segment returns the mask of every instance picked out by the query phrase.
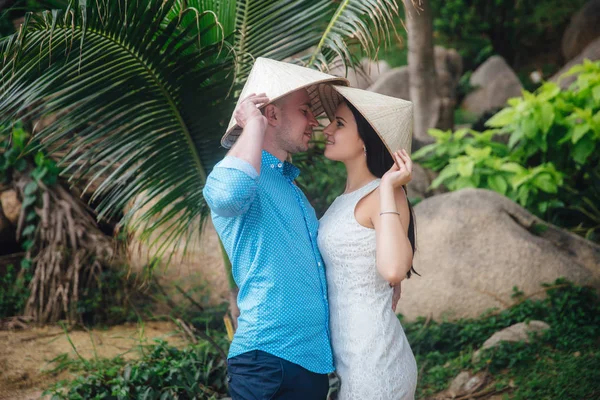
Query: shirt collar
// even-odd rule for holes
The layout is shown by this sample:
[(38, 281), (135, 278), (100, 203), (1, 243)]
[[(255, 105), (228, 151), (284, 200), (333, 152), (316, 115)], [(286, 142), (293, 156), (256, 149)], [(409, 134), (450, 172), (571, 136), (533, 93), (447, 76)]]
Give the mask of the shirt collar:
[(283, 175), (283, 176), (288, 177), (292, 180), (296, 179), (300, 175), (300, 170), (292, 164), (286, 161), (283, 162), (273, 155), (265, 150), (262, 150), (262, 159), (261, 168), (266, 169), (272, 169), (277, 171)]

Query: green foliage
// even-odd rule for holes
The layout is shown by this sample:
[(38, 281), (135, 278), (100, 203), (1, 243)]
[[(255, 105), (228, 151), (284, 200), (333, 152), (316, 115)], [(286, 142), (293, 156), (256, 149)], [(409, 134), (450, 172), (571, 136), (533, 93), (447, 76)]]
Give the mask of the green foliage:
[(17, 315), (23, 311), (26, 300), (29, 295), (28, 286), (32, 276), (32, 262), (30, 256), (35, 244), (35, 237), (40, 218), (34, 207), (42, 207), (42, 186), (48, 187), (54, 185), (58, 179), (59, 170), (54, 162), (41, 151), (35, 153), (27, 151), (26, 147), (31, 141), (29, 133), (23, 128), (22, 124), (18, 123), (13, 125), (9, 134), (0, 134), (0, 184), (10, 185), (17, 176), (28, 182), (23, 189), (22, 210), (25, 214), (23, 229), (21, 235), (20, 244), (26, 255), (21, 260), (19, 266), (9, 265), (0, 283), (1, 290), (0, 295), (0, 316), (10, 316)]
[(226, 393), (226, 364), (207, 342), (186, 346), (183, 350), (176, 348), (161, 340), (156, 340), (154, 344), (139, 347), (142, 353), (141, 358), (131, 361), (126, 361), (120, 356), (110, 359), (83, 360), (70, 360), (65, 356), (59, 357), (53, 361), (59, 365), (53, 372), (66, 368), (80, 374), (72, 381), (62, 381), (47, 390), (45, 394), (52, 395), (51, 400), (69, 399), (73, 400), (96, 399), (180, 399), (215, 399)]
[(511, 64), (527, 57), (532, 48), (553, 39), (558, 41), (572, 14), (578, 10), (588, 0), (578, 0), (566, 2), (562, 0), (545, 0), (536, 2), (512, 0), (433, 0), (431, 5), (435, 34), (440, 44), (457, 49), (465, 61), (469, 69), (482, 62), (491, 55), (500, 54)]
[(41, 151), (33, 152), (26, 148), (32, 143), (36, 145), (37, 141), (30, 140), (30, 134), (24, 130), (22, 124), (18, 123), (12, 127), (10, 134), (0, 134), (0, 183), (8, 184), (14, 180), (14, 175), (27, 175), (30, 180), (22, 191), (24, 196), (22, 200), (23, 210), (26, 214), (25, 219), (25, 224), (22, 234), (22, 246), (25, 251), (29, 251), (34, 246), (34, 239), (39, 217), (33, 208), (42, 206), (42, 190), (40, 186), (51, 186), (56, 183), (60, 171), (55, 162), (49, 158)]
[[(596, 383), (600, 377), (600, 303), (597, 292), (592, 288), (575, 285), (560, 278), (553, 283), (543, 285), (548, 295), (542, 300), (524, 299), (515, 287), (516, 305), (500, 312), (489, 311), (477, 319), (463, 319), (453, 322), (431, 322), (422, 318), (413, 323), (403, 324), (418, 364), (422, 370), (418, 387), (419, 397), (429, 396), (446, 388), (452, 378), (462, 370), (486, 370), (491, 373), (498, 386), (507, 387), (512, 379), (516, 386), (510, 398), (521, 399), (582, 399), (593, 394), (597, 387)], [(542, 320), (550, 325), (550, 329), (537, 337), (532, 336), (530, 344), (518, 343), (505, 343), (498, 347), (483, 351), (478, 362), (472, 364), (472, 354), (494, 333), (519, 322), (526, 322), (532, 320)]]
[(80, 321), (87, 326), (114, 325), (137, 321), (141, 318), (152, 318), (151, 310), (154, 304), (152, 297), (147, 294), (148, 290), (141, 290), (142, 280), (135, 272), (130, 271), (127, 265), (122, 266), (114, 266), (105, 268), (93, 281), (82, 287), (77, 305), (77, 313), (80, 317)]
[(28, 286), (23, 274), (19, 274), (19, 268), (15, 268), (13, 264), (8, 264), (4, 273), (4, 274), (0, 276), (0, 318), (8, 317), (18, 315), (23, 311), (26, 302), (29, 295)]
[[(479, 371), (484, 370), (490, 373), (498, 389), (509, 388), (510, 398), (562, 400), (593, 398), (600, 372), (600, 303), (597, 292), (591, 287), (579, 286), (560, 278), (552, 283), (543, 285), (547, 295), (544, 299), (524, 298), (522, 292), (514, 288), (514, 305), (502, 311), (488, 311), (478, 318), (436, 322), (424, 318), (403, 325), (420, 368), (417, 398), (424, 398), (445, 389), (453, 377), (463, 370)], [(140, 353), (139, 359), (126, 361), (122, 355), (111, 359), (72, 359), (63, 354), (55, 359), (53, 373), (68, 369), (76, 375), (72, 381), (63, 381), (46, 391), (57, 399), (89, 399), (100, 398), (121, 399), (136, 398), (165, 399), (219, 398), (226, 393), (226, 366), (214, 347), (205, 342), (176, 349), (161, 341), (148, 345), (142, 342), (136, 347)], [(472, 363), (472, 354), (494, 333), (519, 322), (525, 322), (540, 319), (550, 325), (550, 329), (541, 335), (531, 337), (531, 344), (507, 343), (482, 352), (479, 362)], [(206, 331), (225, 350), (228, 342), (223, 332)]]
[[(72, 180), (84, 179), (92, 185), (99, 182), (92, 197), (99, 219), (120, 219), (119, 227), (140, 232), (140, 239), (147, 240), (158, 256), (180, 245), (198, 230), (209, 215), (209, 209), (201, 194), (208, 173), (225, 153), (218, 143), (235, 105), (235, 95), (246, 79), (256, 56), (280, 60), (305, 52), (297, 62), (310, 67), (325, 69), (338, 55), (349, 64), (355, 62), (348, 49), (358, 44), (372, 54), (385, 39), (387, 28), (398, 11), (398, 3), (391, 0), (375, 2), (365, 0), (288, 2), (284, 6), (278, 1), (205, 1), (193, 0), (103, 1), (84, 0), (70, 2), (70, 8), (37, 14), (27, 14), (21, 30), (0, 41), (0, 74), (8, 78), (0, 82), (0, 124), (25, 116), (31, 122), (52, 114), (59, 118), (36, 133), (44, 147), (67, 149), (59, 163)], [(153, 235), (161, 226), (168, 229), (170, 235)], [(128, 213), (122, 213), (126, 204), (133, 204)]]
[(300, 168), (301, 173), (297, 180), (298, 185), (306, 195), (308, 199), (315, 209), (318, 219), (322, 216), (336, 197), (343, 193), (346, 182), (346, 171), (343, 163), (329, 160), (323, 156), (324, 148), (324, 142), (320, 141), (315, 141), (313, 146), (306, 152), (294, 156), (294, 164)]
[(539, 216), (558, 225), (568, 227), (589, 239), (597, 240), (596, 232), (600, 227), (600, 148), (600, 64), (585, 60), (584, 64), (574, 67), (568, 74), (579, 73), (576, 82), (567, 90), (562, 91), (555, 83), (546, 83), (533, 93), (523, 91), (523, 97), (510, 99), (507, 106), (486, 122), (491, 129), (480, 133), (472, 130), (461, 129), (454, 132), (430, 131), (436, 142), (419, 150), (412, 156), (427, 167), (441, 172), (439, 176), (433, 183), (434, 188), (444, 183), (450, 190), (473, 187), (490, 189), (509, 197)]
[(23, 16), (26, 12), (33, 11), (37, 11), (62, 7), (68, 4), (68, 0), (15, 0), (10, 8), (0, 9), (0, 37), (14, 33), (15, 29), (13, 21)]

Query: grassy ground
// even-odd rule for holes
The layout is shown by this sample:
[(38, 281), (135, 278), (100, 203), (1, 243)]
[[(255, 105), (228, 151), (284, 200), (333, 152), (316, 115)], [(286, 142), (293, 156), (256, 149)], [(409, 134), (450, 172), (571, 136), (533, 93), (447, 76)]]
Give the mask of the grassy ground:
[[(600, 307), (596, 291), (592, 288), (576, 286), (564, 281), (558, 281), (546, 287), (547, 296), (542, 300), (525, 298), (515, 289), (515, 305), (503, 311), (491, 311), (479, 318), (448, 322), (423, 319), (403, 325), (420, 368), (417, 399), (451, 399), (447, 390), (450, 383), (462, 370), (482, 378), (473, 398), (488, 399), (584, 400), (600, 398)], [(127, 399), (131, 398), (162, 399), (216, 399), (226, 396), (226, 379), (223, 355), (228, 345), (227, 335), (217, 322), (189, 324), (184, 328), (166, 322), (153, 322), (112, 328), (107, 331), (75, 331), (65, 334), (54, 328), (47, 332), (22, 331), (0, 340), (3, 370), (12, 372), (1, 375), (0, 387), (10, 383), (12, 398), (28, 398), (24, 395), (34, 389), (50, 388), (47, 396), (57, 399)], [(531, 336), (530, 343), (507, 343), (483, 352), (478, 362), (472, 361), (473, 353), (494, 333), (513, 324), (533, 320), (545, 321), (551, 328), (539, 336)], [(14, 397), (18, 392), (24, 397)], [(205, 340), (207, 334), (212, 343)]]

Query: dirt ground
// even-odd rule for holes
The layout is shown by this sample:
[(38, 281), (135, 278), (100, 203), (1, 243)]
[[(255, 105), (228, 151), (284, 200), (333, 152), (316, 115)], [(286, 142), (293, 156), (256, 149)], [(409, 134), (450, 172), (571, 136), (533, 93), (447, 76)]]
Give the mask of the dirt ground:
[[(63, 330), (56, 325), (23, 330), (7, 331), (0, 331), (0, 400), (20, 400), (39, 399), (43, 390), (53, 383), (72, 376), (69, 371), (56, 374), (44, 373), (54, 367), (49, 361), (62, 354), (68, 353), (71, 358), (77, 357)], [(112, 358), (122, 353), (126, 359), (136, 358), (139, 354), (133, 349), (142, 340), (151, 343), (154, 338), (163, 339), (176, 346), (182, 346), (187, 342), (177, 331), (175, 325), (169, 322), (147, 322), (142, 326), (131, 324), (115, 326), (105, 330), (94, 330), (90, 331), (76, 330), (69, 332), (70, 339), (81, 356), (90, 359), (94, 357), (94, 344), (98, 358)]]

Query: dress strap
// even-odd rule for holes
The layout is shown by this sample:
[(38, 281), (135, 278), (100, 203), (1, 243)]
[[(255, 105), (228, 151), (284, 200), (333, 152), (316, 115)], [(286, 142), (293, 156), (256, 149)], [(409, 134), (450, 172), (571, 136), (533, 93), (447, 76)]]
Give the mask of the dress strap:
[(380, 184), (381, 180), (379, 179), (375, 179), (361, 188), (357, 190), (356, 190), (354, 198), (354, 205), (358, 204), (358, 202), (378, 188)]

